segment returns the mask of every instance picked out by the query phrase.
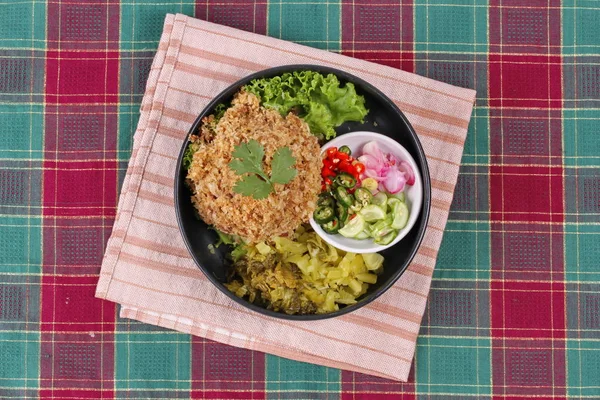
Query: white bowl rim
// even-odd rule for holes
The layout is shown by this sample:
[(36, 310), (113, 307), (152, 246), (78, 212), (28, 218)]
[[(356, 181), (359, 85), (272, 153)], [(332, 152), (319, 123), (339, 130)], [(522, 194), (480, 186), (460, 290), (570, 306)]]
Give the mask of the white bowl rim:
[(414, 159), (406, 149), (397, 141), (389, 137), (379, 133), (368, 131), (353, 131), (339, 136), (324, 144), (321, 148), (321, 154), (328, 148), (334, 146), (339, 147), (346, 144), (352, 148), (356, 144), (347, 142), (360, 141), (359, 147), (372, 140), (377, 141), (386, 152), (391, 152), (399, 158), (408, 162), (415, 173), (415, 185), (406, 187), (405, 191), (411, 190), (411, 203), (409, 209), (410, 215), (406, 226), (400, 230), (397, 237), (390, 243), (386, 245), (381, 245), (374, 243), (372, 239), (366, 239), (362, 240), (347, 238), (339, 234), (328, 234), (317, 224), (311, 216), (309, 222), (316, 233), (324, 240), (328, 243), (337, 248), (344, 251), (356, 253), (373, 253), (382, 251), (393, 246), (402, 240), (414, 226), (422, 210), (424, 194), (423, 186), (423, 182), (419, 168)]

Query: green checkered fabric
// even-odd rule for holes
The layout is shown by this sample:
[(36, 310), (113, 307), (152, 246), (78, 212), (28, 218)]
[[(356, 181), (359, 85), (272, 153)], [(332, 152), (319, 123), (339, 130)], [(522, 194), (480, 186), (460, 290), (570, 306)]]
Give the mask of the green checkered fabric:
[[(161, 1), (52, 1), (12, 0), (0, 4), (0, 399), (225, 398), (372, 399), (600, 398), (600, 134), (600, 4), (595, 0), (531, 0), (271, 1), (233, 0)], [(166, 13), (179, 13), (395, 67), (477, 91), (477, 98), (466, 142), (460, 174), (408, 383), (400, 383), (243, 350), (117, 317), (116, 305), (93, 298), (100, 262), (115, 218), (118, 195), (129, 159), (143, 93)]]

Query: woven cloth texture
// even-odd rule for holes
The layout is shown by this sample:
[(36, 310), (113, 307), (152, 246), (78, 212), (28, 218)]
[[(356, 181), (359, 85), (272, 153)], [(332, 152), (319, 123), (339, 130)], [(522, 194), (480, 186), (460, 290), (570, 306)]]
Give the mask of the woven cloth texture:
[[(346, 1), (339, 2), (230, 0), (226, 1), (44, 1), (14, 0), (0, 4), (0, 398), (113, 399), (216, 398), (385, 399), (600, 398), (600, 138), (598, 128), (600, 108), (600, 5), (594, 0), (508, 0)], [(130, 156), (142, 98), (166, 13), (177, 13), (378, 63), (477, 91), (477, 97), (468, 131), (457, 183), (407, 384), (340, 369), (317, 366), (231, 346), (119, 317), (116, 304), (94, 298), (102, 257), (115, 220), (117, 203)]]
[[(96, 295), (122, 304), (121, 317), (128, 317), (237, 346), (287, 357), (404, 381), (408, 377), (437, 255), (448, 216), (476, 91), (456, 87), (388, 67), (218, 25), (181, 15), (168, 14), (158, 50), (152, 66), (141, 108), (142, 112), (134, 141), (133, 154), (123, 185), (116, 219), (102, 266)], [(285, 321), (251, 312), (222, 294), (199, 270), (189, 255), (177, 225), (173, 198), (177, 156), (196, 117), (208, 102), (227, 86), (249, 73), (280, 65), (313, 63), (345, 68), (380, 88), (403, 109), (420, 136), (428, 161), (433, 188), (431, 214), (422, 244), (408, 269), (394, 286), (376, 301), (357, 311), (338, 318), (321, 321)]]

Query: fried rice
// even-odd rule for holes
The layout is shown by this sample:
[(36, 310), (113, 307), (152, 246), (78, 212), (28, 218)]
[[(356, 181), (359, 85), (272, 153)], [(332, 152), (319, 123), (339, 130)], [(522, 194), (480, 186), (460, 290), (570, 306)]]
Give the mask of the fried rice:
[[(293, 232), (301, 223), (308, 221), (316, 206), (317, 197), (321, 188), (320, 172), (322, 163), (318, 141), (310, 132), (307, 124), (292, 113), (283, 118), (277, 111), (260, 106), (258, 97), (241, 90), (235, 96), (231, 105), (217, 123), (212, 115), (204, 119), (199, 136), (191, 137), (191, 141), (199, 144), (188, 171), (187, 180), (193, 192), (192, 201), (202, 219), (222, 232), (240, 237), (254, 243)], [(269, 174), (272, 156), (278, 148), (288, 146), (296, 160), (294, 167), (297, 171), (296, 178), (284, 185), (275, 183), (275, 190), (265, 199), (259, 200), (233, 192), (233, 187), (241, 178), (229, 166), (235, 146), (253, 139), (264, 145), (265, 155), (263, 162), (264, 170)]]

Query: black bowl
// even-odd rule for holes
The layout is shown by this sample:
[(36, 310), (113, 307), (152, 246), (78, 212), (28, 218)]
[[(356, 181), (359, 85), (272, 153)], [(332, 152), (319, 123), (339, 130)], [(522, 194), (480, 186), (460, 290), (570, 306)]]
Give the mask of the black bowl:
[(364, 96), (369, 112), (363, 123), (355, 122), (347, 122), (336, 129), (338, 136), (353, 131), (374, 131), (388, 136), (402, 144), (410, 153), (419, 167), (423, 182), (424, 193), (422, 209), (419, 218), (409, 234), (397, 244), (381, 253), (385, 258), (383, 273), (379, 277), (377, 283), (370, 286), (368, 292), (359, 299), (356, 304), (345, 306), (334, 312), (326, 314), (302, 315), (289, 315), (266, 309), (234, 295), (224, 286), (229, 266), (226, 255), (231, 249), (222, 244), (213, 254), (208, 250), (208, 246), (215, 243), (218, 237), (215, 231), (210, 229), (208, 225), (195, 217), (195, 211), (190, 198), (191, 194), (184, 182), (186, 173), (182, 166), (182, 158), (188, 142), (184, 142), (180, 152), (176, 170), (174, 195), (178, 224), (187, 247), (193, 259), (209, 280), (227, 296), (245, 307), (262, 314), (274, 317), (295, 320), (317, 320), (335, 317), (355, 310), (371, 302), (390, 288), (403, 273), (415, 255), (424, 235), (430, 211), (431, 195), (431, 186), (429, 172), (425, 155), (417, 135), (404, 115), (391, 100), (375, 87), (361, 79), (343, 71), (318, 65), (286, 65), (257, 72), (242, 79), (230, 86), (211, 101), (200, 114), (190, 129), (190, 134), (196, 132), (200, 125), (203, 117), (210, 115), (216, 105), (229, 101), (241, 87), (256, 78), (267, 78), (298, 70), (312, 70), (324, 74), (334, 73), (342, 83), (351, 82), (355, 85), (357, 93)]

